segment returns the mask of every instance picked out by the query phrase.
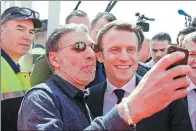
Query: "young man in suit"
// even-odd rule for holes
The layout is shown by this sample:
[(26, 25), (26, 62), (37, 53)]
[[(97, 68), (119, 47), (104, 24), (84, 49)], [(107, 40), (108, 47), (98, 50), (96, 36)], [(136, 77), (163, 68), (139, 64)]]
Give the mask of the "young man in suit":
[[(95, 42), (96, 44), (96, 37), (99, 30), (105, 25), (117, 19), (112, 13), (108, 12), (99, 12), (92, 21), (91, 24), (90, 33), (91, 37)], [(105, 70), (103, 64), (97, 61), (96, 74), (94, 81), (93, 81), (86, 87), (90, 87), (99, 83), (105, 80), (106, 79), (106, 75)], [(137, 72), (140, 76), (144, 76), (148, 71), (149, 69), (150, 71), (150, 67), (145, 66), (142, 62), (138, 63), (138, 67)], [(142, 39), (144, 39), (144, 36), (141, 36)]]
[[(123, 97), (126, 97), (134, 91), (141, 78), (136, 72), (138, 65), (138, 52), (140, 47), (143, 40), (141, 39), (142, 33), (137, 27), (133, 27), (130, 23), (114, 21), (104, 26), (98, 33), (97, 40), (97, 44), (99, 48), (99, 51), (97, 55), (97, 59), (104, 64), (105, 69), (107, 78), (106, 81), (100, 83), (90, 88), (90, 95), (87, 102), (91, 112), (94, 117), (105, 115), (117, 104), (120, 103)], [(143, 120), (136, 124), (137, 131), (192, 131), (190, 120), (186, 106), (184, 100), (180, 99), (172, 103), (164, 109), (150, 117)], [(156, 80), (149, 82), (152, 84), (159, 79), (158, 75)], [(153, 97), (150, 101), (154, 101)], [(144, 78), (148, 76), (149, 75), (145, 75)], [(168, 86), (169, 84), (164, 83)], [(155, 76), (159, 74), (155, 74)]]

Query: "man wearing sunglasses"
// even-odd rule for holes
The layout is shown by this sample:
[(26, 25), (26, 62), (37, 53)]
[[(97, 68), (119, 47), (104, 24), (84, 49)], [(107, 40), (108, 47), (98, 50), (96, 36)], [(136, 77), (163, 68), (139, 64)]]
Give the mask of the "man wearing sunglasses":
[[(46, 82), (35, 86), (26, 93), (24, 97), (19, 111), (18, 122), (18, 130), (94, 130), (134, 130), (129, 126), (137, 123), (147, 117), (148, 117), (161, 110), (173, 101), (185, 96), (187, 92), (186, 88), (180, 88), (189, 86), (190, 84), (186, 77), (179, 80), (174, 80), (173, 78), (180, 75), (185, 75), (191, 72), (190, 66), (185, 65), (176, 67), (175, 69), (170, 69), (166, 71), (167, 67), (184, 57), (183, 53), (176, 52), (168, 55), (158, 62), (159, 63), (152, 68), (139, 84), (135, 91), (126, 99), (118, 105), (117, 105), (107, 114), (103, 117), (96, 118), (93, 122), (92, 119), (93, 119), (86, 103), (86, 99), (89, 94), (88, 90), (85, 90), (85, 86), (89, 84), (95, 77), (96, 58), (95, 53), (96, 49), (94, 43), (89, 34), (87, 27), (81, 24), (66, 24), (55, 29), (53, 33), (49, 37), (46, 43), (46, 55), (49, 62), (54, 69), (54, 73), (48, 78)], [(172, 83), (169, 85), (161, 84), (167, 82)], [(188, 127), (185, 131), (189, 131)], [(130, 33), (128, 36), (132, 36)], [(174, 75), (170, 75), (174, 72)]]
[[(43, 55), (42, 55), (36, 59), (35, 64), (32, 71), (30, 78), (30, 81), (32, 86), (45, 82), (50, 75), (52, 74), (52, 70), (49, 65), (47, 61), (47, 59), (44, 53)], [(65, 24), (75, 23), (78, 24), (83, 24), (89, 27), (90, 23), (90, 21), (88, 17), (87, 13), (81, 10), (74, 10), (66, 17)]]
[(1, 115), (2, 125), (1, 123), (2, 129), (0, 130), (17, 130), (17, 120), (18, 112), (22, 98), (26, 91), (30, 89), (30, 84), (28, 74), (29, 73), (21, 72), (19, 67), (18, 62), (21, 57), (27, 53), (31, 46), (34, 36), (34, 32), (35, 28), (40, 28), (42, 24), (39, 18), (39, 13), (32, 10), (28, 8), (11, 7), (6, 9), (1, 16), (1, 72)]

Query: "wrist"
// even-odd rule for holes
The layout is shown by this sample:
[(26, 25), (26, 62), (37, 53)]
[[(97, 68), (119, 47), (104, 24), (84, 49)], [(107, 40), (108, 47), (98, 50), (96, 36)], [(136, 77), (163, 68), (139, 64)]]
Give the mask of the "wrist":
[(130, 125), (133, 125), (137, 123), (137, 121), (136, 121), (131, 117), (133, 116), (130, 112), (130, 110), (128, 104), (127, 105), (126, 101), (122, 101), (118, 106), (120, 115), (123, 119), (124, 121)]

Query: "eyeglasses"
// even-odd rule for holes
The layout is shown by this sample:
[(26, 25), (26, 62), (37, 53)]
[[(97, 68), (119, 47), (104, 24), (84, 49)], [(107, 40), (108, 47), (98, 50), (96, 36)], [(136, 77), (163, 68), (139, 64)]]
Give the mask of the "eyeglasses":
[(28, 8), (19, 8), (14, 11), (10, 13), (10, 15), (13, 14), (18, 14), (19, 13), (23, 15), (30, 16), (31, 16), (36, 19), (39, 19), (40, 15), (39, 13)]
[(76, 42), (76, 43), (66, 46), (60, 49), (61, 50), (70, 46), (73, 46), (74, 50), (77, 50), (75, 51), (80, 52), (85, 51), (87, 46), (88, 46), (95, 52), (97, 52), (97, 48), (96, 44), (92, 43), (90, 45), (86, 45), (86, 43), (82, 42)]

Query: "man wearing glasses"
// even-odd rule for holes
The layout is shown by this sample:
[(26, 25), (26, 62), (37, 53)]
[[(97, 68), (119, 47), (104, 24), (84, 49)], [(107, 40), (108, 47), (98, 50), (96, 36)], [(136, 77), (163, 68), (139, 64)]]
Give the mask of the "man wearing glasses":
[[(54, 71), (54, 72), (46, 81), (46, 82), (35, 86), (26, 93), (24, 97), (19, 111), (18, 122), (18, 130), (94, 130), (134, 130), (129, 126), (137, 123), (143, 119), (150, 116), (166, 107), (174, 100), (184, 97), (187, 91), (186, 88), (180, 88), (189, 86), (190, 83), (186, 77), (174, 80), (173, 78), (180, 75), (185, 75), (191, 71), (190, 67), (186, 65), (180, 66), (167, 70), (165, 69), (169, 66), (184, 57), (184, 53), (177, 52), (167, 55), (154, 66), (140, 82), (134, 92), (128, 96), (129, 97), (114, 107), (109, 113), (102, 117), (91, 120), (93, 119), (86, 103), (86, 99), (89, 94), (89, 92), (85, 90), (85, 86), (89, 84), (95, 77), (96, 61), (95, 51), (97, 51), (86, 26), (82, 24), (66, 24), (55, 29), (53, 33), (49, 37), (46, 43), (46, 56)], [(170, 85), (161, 84), (161, 83), (170, 82)], [(139, 41), (136, 38), (135, 41)]]
[[(47, 59), (44, 53), (43, 55), (37, 58), (34, 65), (30, 78), (31, 85), (34, 86), (41, 83), (45, 82), (47, 80), (48, 76), (52, 74), (52, 71), (47, 61)], [(74, 10), (66, 17), (65, 24), (75, 23), (78, 24), (83, 24), (89, 27), (90, 23), (89, 21), (90, 21), (87, 14), (84, 11), (80, 10)]]
[(2, 125), (2, 130), (17, 130), (17, 120), (18, 112), (22, 98), (27, 90), (31, 88), (29, 80), (28, 73), (21, 72), (19, 67), (18, 62), (21, 57), (27, 53), (31, 46), (34, 36), (34, 32), (35, 28), (40, 28), (42, 25), (39, 19), (39, 13), (27, 8), (12, 7), (5, 10), (1, 16), (1, 48), (2, 46), (1, 53), (1, 102), (2, 108), (1, 115)]

